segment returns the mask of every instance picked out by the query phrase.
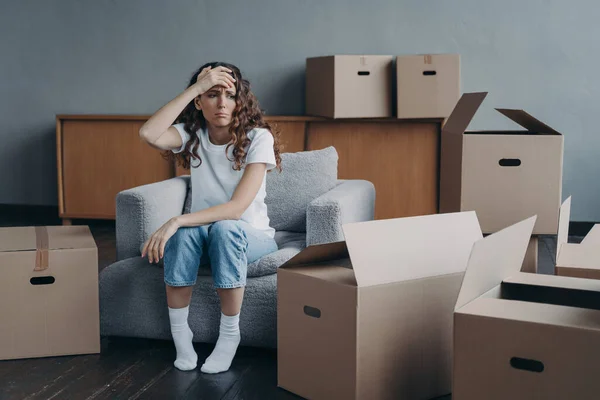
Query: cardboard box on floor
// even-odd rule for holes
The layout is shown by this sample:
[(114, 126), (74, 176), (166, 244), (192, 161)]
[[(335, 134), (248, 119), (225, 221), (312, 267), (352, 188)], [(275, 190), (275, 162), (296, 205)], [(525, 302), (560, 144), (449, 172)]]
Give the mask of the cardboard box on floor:
[(0, 228), (0, 360), (65, 355), (100, 353), (97, 247), (87, 226), (48, 226), (44, 227), (22, 227)]
[(454, 322), (454, 349), (453, 400), (508, 399), (597, 399), (600, 392), (600, 381), (597, 375), (600, 368), (600, 281), (519, 272), (535, 221), (532, 217), (477, 242), (473, 247), (457, 301)]
[(483, 233), (493, 233), (533, 215), (539, 216), (533, 234), (556, 234), (558, 229), (558, 216), (562, 193), (562, 174), (564, 138), (561, 134), (522, 110), (495, 109), (527, 130), (525, 131), (465, 131), (488, 93), (467, 93), (462, 96), (442, 130), (440, 181), (440, 213), (476, 210)]
[(352, 223), (342, 226), (346, 241), (308, 247), (278, 269), (278, 385), (301, 396), (312, 399), (426, 399), (446, 394), (451, 391), (452, 341), (452, 321), (453, 307), (472, 246), (482, 235), (475, 212), (466, 212)]
[(448, 118), (460, 97), (460, 54), (425, 54), (423, 55), (405, 55), (396, 57), (397, 118)]
[(561, 205), (559, 224), (559, 231), (557, 239), (557, 248), (555, 274), (561, 276), (566, 276), (596, 279), (600, 279), (600, 224), (595, 224), (592, 229), (585, 237), (580, 244), (572, 243), (568, 243), (568, 235), (570, 216), (571, 196)]
[(385, 55), (333, 55), (335, 56), (314, 57), (306, 59), (306, 80), (305, 85), (306, 115), (334, 118), (369, 118), (392, 117), (392, 67), (393, 57)]

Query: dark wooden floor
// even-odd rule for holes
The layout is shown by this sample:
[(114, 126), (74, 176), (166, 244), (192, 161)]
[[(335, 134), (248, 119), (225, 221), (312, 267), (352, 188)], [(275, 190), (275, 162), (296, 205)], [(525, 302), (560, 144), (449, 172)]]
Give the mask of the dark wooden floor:
[[(219, 399), (298, 399), (298, 397), (277, 387), (276, 351), (243, 347), (239, 349), (230, 371), (216, 375), (204, 375), (197, 369), (190, 372), (181, 372), (173, 367), (175, 352), (171, 341), (118, 338), (102, 338), (100, 355), (70, 356), (20, 360), (0, 361), (0, 399)], [(39, 208), (8, 210), (0, 208), (0, 226), (60, 225), (55, 209), (41, 210)], [(98, 246), (99, 256), (99, 271), (116, 259), (114, 221), (75, 221), (75, 223), (89, 225)], [(540, 269), (542, 273), (550, 271), (554, 261), (553, 251), (556, 245), (553, 237), (542, 238), (540, 245)], [(208, 356), (213, 346), (205, 344), (194, 344), (200, 361)], [(447, 396), (439, 399), (451, 399)]]

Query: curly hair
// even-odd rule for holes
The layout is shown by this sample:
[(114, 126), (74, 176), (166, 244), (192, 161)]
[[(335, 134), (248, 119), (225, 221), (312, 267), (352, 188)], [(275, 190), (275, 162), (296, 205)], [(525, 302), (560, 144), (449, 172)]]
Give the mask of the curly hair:
[[(283, 147), (280, 141), (280, 132), (264, 120), (264, 112), (260, 107), (257, 99), (251, 90), (249, 81), (243, 78), (239, 68), (231, 64), (222, 62), (211, 62), (200, 67), (192, 76), (188, 84), (188, 88), (196, 83), (197, 77), (203, 69), (209, 67), (214, 68), (222, 66), (232, 70), (235, 81), (236, 91), (235, 99), (236, 105), (232, 115), (232, 119), (229, 129), (231, 140), (225, 151), (226, 155), (233, 145), (233, 169), (239, 171), (245, 163), (246, 150), (251, 141), (247, 136), (248, 132), (255, 128), (264, 128), (270, 131), (274, 139), (274, 150), (277, 170), (281, 171), (281, 151)], [(175, 154), (169, 151), (162, 153), (167, 160), (176, 160), (177, 164), (186, 169), (192, 167), (197, 168), (202, 162), (198, 152), (200, 142), (197, 132), (200, 128), (206, 129), (206, 121), (201, 110), (197, 110), (192, 100), (184, 109), (176, 119), (175, 123), (183, 123), (185, 131), (191, 135), (182, 152)], [(196, 165), (192, 165), (192, 160), (197, 160)]]

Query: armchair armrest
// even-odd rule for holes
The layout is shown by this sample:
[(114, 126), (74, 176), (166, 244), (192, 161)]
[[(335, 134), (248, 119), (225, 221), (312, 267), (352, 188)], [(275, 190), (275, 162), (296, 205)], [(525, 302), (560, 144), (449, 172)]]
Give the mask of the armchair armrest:
[(332, 242), (343, 241), (344, 237), (342, 229), (342, 225), (346, 223), (374, 220), (375, 192), (374, 184), (365, 180), (339, 180), (340, 184), (311, 202), (307, 210), (307, 225), (306, 236), (307, 246)]
[(188, 188), (189, 176), (181, 176), (163, 181), (137, 187), (119, 192), (116, 198), (116, 235), (117, 261), (127, 258), (140, 255), (140, 248), (150, 235), (171, 218), (182, 214)]

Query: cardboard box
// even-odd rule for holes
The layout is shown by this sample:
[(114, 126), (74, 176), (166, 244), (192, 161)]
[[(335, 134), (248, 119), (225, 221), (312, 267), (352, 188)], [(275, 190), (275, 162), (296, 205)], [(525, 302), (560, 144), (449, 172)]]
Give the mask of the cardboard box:
[(448, 118), (460, 97), (460, 54), (427, 54), (425, 55), (408, 55), (396, 57), (397, 113), (397, 118)]
[(562, 193), (563, 136), (559, 133), (522, 110), (495, 109), (523, 127), (526, 131), (465, 131), (487, 93), (467, 93), (462, 96), (442, 130), (440, 182), (440, 213), (476, 210), (483, 233), (493, 233), (533, 215), (538, 217), (533, 234), (557, 234), (558, 216)]
[(532, 217), (475, 243), (457, 300), (454, 322), (454, 347), (453, 400), (478, 399), (597, 399), (600, 392), (600, 381), (597, 376), (600, 365), (600, 281), (519, 272), (535, 221)]
[(96, 353), (100, 351), (98, 281), (98, 263), (97, 248), (88, 226), (49, 226), (45, 227), (22, 227), (0, 228), (0, 360), (37, 357)]
[(475, 212), (469, 212), (353, 223), (342, 226), (346, 241), (308, 247), (278, 269), (278, 385), (305, 398), (316, 399), (425, 399), (447, 394), (451, 389), (452, 341), (452, 321), (453, 307), (473, 243), (482, 237)]
[(392, 56), (370, 55), (363, 56), (357, 55), (337, 55), (333, 56), (306, 58), (306, 114), (334, 118), (372, 118), (389, 117), (393, 116), (392, 105)]
[(560, 209), (559, 232), (557, 238), (557, 248), (555, 274), (561, 276), (566, 276), (596, 279), (600, 279), (600, 224), (594, 225), (592, 229), (585, 237), (580, 244), (572, 243), (568, 243), (568, 236), (570, 216), (571, 196), (563, 204)]

